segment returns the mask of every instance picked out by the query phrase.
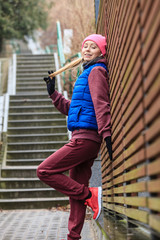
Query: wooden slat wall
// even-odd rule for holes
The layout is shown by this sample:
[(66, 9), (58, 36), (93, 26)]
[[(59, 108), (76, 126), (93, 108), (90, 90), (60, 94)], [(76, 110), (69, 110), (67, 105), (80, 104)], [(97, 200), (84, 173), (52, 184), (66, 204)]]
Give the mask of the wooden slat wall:
[(105, 34), (107, 39), (107, 55), (110, 78), (110, 88), (112, 127), (113, 157), (113, 163), (110, 162), (105, 143), (103, 143), (101, 148), (102, 168), (103, 200), (103, 204), (104, 208), (120, 213), (132, 219), (145, 223), (153, 229), (160, 232), (160, 137), (160, 121), (159, 117), (160, 101), (160, 56), (159, 52), (160, 48), (160, 41), (159, 34), (160, 20), (159, 16), (160, 0), (136, 0), (132, 1), (124, 0), (101, 0), (100, 5), (99, 16), (97, 24), (97, 33)]

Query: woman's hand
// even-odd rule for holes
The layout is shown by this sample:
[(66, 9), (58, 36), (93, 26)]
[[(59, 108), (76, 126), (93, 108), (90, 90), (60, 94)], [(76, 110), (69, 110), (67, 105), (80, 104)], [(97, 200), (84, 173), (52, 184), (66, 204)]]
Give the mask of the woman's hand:
[(107, 148), (109, 155), (110, 160), (112, 161), (112, 146), (111, 137), (109, 136), (105, 138), (105, 140)]
[[(44, 80), (46, 82), (48, 94), (51, 96), (54, 92), (55, 90), (55, 77), (52, 78), (52, 79), (48, 76), (49, 77), (45, 77)], [(53, 71), (48, 71), (49, 76), (52, 72), (53, 74)]]

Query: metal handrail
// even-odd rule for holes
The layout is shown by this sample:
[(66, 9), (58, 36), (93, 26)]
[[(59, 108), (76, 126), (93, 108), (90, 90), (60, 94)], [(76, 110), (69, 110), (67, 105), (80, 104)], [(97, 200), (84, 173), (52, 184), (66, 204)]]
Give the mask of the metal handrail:
[(56, 24), (57, 28), (57, 42), (58, 54), (60, 59), (60, 63), (61, 67), (63, 67), (65, 63), (65, 58), (63, 48), (62, 39), (61, 28), (60, 23), (58, 20)]
[[(66, 64), (72, 61), (72, 59), (76, 58), (77, 57), (81, 57), (81, 53), (79, 52), (76, 54), (72, 56), (66, 60), (65, 59), (64, 51), (63, 49), (62, 38), (60, 22), (58, 20), (57, 23), (57, 44), (58, 54), (60, 61), (60, 66), (62, 67)], [(72, 75), (72, 70), (68, 70), (62, 73), (62, 78), (64, 86), (66, 83), (66, 77), (67, 79), (68, 78), (69, 82), (71, 82), (75, 81), (75, 77), (74, 79)], [(77, 72), (76, 76), (78, 76), (81, 70), (81, 68), (79, 67), (77, 68)], [(66, 72), (69, 71), (69, 76), (67, 77), (67, 76), (66, 73)], [(70, 88), (70, 92), (71, 94), (71, 90)]]

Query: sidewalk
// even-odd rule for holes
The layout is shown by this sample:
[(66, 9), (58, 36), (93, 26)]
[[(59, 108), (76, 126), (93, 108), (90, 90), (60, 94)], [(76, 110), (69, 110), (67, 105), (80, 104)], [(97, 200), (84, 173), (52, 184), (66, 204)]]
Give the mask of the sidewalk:
[[(54, 209), (49, 210), (41, 209), (39, 210), (5, 210), (0, 212), (0, 240), (56, 240), (67, 239), (68, 227), (68, 223), (69, 211), (62, 211)], [(93, 227), (91, 224), (91, 220), (85, 220), (85, 222), (82, 233), (82, 240), (97, 240), (94, 235)]]

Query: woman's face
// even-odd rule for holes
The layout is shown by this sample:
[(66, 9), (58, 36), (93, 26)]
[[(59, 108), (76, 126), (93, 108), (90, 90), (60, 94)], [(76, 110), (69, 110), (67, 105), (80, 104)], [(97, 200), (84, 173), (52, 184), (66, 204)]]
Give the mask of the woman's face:
[(99, 48), (95, 42), (91, 41), (86, 41), (84, 44), (83, 48), (82, 49), (82, 56), (85, 62), (86, 61), (90, 61), (97, 57), (101, 55), (101, 52)]

